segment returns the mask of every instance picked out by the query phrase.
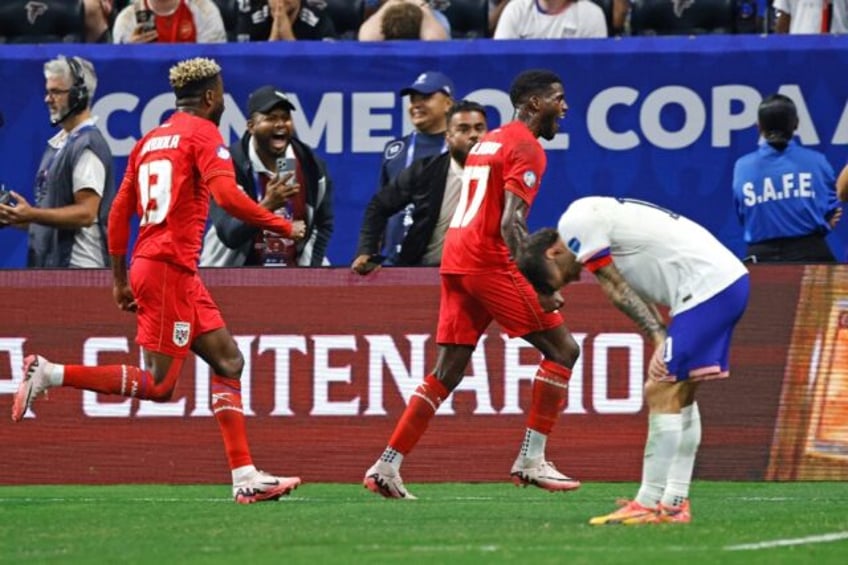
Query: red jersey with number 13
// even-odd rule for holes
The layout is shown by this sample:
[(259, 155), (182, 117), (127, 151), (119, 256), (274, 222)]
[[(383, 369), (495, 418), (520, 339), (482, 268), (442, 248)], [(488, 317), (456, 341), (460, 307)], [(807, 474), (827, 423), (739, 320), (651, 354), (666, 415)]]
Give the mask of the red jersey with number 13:
[(501, 220), (505, 205), (505, 191), (510, 191), (526, 202), (529, 210), (538, 192), (541, 179), (546, 167), (546, 155), (539, 141), (523, 122), (513, 121), (486, 134), (468, 155), (463, 174), (462, 191), (456, 211), (447, 230), (440, 271), (447, 274), (465, 274), (485, 272), (507, 266), (511, 263), (509, 250), (501, 234)]
[(176, 112), (165, 122), (147, 133), (136, 145), (130, 155), (122, 190), (127, 188), (131, 205), (135, 206), (140, 219), (140, 226), (133, 256), (168, 262), (194, 272), (196, 269), (209, 209), (210, 193), (207, 183), (211, 178), (221, 175), (235, 177), (232, 159), (216, 126), (209, 120), (183, 112)]

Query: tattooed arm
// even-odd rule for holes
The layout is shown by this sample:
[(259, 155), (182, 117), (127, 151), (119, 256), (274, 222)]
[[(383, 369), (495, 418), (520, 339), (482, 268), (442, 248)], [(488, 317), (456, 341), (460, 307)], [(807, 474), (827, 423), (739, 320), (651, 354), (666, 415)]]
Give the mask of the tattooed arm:
[(666, 328), (663, 320), (657, 308), (652, 304), (647, 302), (627, 283), (613, 263), (610, 263), (594, 272), (604, 292), (613, 304), (635, 322), (652, 340), (656, 347), (662, 346), (666, 337)]

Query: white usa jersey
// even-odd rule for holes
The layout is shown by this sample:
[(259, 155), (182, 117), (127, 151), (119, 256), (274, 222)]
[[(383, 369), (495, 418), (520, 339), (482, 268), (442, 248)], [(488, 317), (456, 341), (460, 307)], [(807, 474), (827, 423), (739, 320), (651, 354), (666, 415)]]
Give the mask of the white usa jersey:
[(608, 197), (585, 197), (573, 202), (559, 220), (558, 231), (566, 246), (575, 254), (577, 261), (591, 269), (593, 262), (601, 262), (610, 257), (618, 270), (634, 290), (650, 301), (668, 306), (672, 315), (688, 310), (716, 295), (747, 273), (745, 266), (705, 228), (686, 218), (646, 202)]

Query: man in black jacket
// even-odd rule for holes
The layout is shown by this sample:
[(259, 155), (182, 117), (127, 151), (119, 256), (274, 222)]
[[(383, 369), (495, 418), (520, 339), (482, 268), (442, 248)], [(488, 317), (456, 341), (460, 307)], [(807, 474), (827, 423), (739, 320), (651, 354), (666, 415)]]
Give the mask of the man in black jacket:
[(451, 107), (447, 115), (446, 143), (449, 151), (440, 155), (415, 161), (381, 189), (371, 200), (366, 209), (358, 243), (357, 255), (350, 268), (362, 276), (372, 271), (383, 261), (377, 254), (388, 218), (409, 204), (414, 204), (413, 222), (403, 242), (395, 266), (436, 266), (440, 263), (445, 234), (459, 200), (462, 186), (462, 173), (468, 152), (487, 131), (486, 112), (483, 106), (475, 102), (460, 100)]
[(250, 197), (266, 208), (291, 220), (303, 220), (306, 225), (306, 236), (297, 242), (260, 230), (229, 215), (213, 201), (210, 206), (211, 226), (205, 237), (200, 262), (201, 266), (231, 267), (244, 266), (321, 266), (329, 263), (325, 259), (328, 242), (334, 226), (334, 216), (332, 204), (332, 183), (323, 160), (309, 147), (295, 137), (291, 114), (295, 107), (285, 94), (269, 84), (258, 89), (249, 96), (247, 130), (241, 139), (230, 146), (238, 183)]

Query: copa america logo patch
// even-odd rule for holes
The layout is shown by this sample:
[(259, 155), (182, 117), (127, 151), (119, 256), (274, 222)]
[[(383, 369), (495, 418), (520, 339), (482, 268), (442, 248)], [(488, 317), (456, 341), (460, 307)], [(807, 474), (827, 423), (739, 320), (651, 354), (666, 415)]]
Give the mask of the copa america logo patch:
[(173, 338), (173, 343), (179, 347), (185, 347), (189, 343), (190, 333), (190, 328), (191, 326), (189, 322), (178, 322), (180, 321), (174, 323), (172, 340)]
[(403, 149), (405, 145), (404, 140), (396, 140), (389, 144), (386, 148), (384, 152), (384, 157), (387, 161), (393, 159), (399, 155)]
[(219, 158), (224, 159), (230, 159), (230, 153), (228, 149), (222, 145), (218, 148), (216, 153)]
[(567, 246), (571, 252), (577, 255), (581, 247), (581, 243), (579, 239), (574, 237), (568, 241)]
[(523, 176), (523, 181), (525, 185), (529, 188), (533, 188), (535, 186), (537, 179), (536, 174), (532, 171), (527, 170)]

